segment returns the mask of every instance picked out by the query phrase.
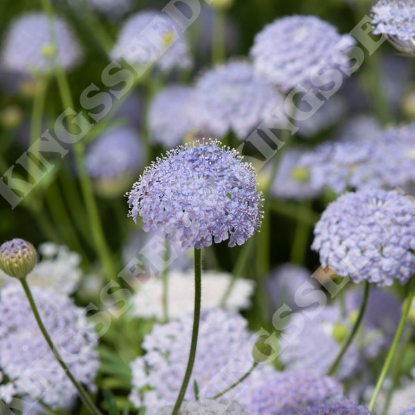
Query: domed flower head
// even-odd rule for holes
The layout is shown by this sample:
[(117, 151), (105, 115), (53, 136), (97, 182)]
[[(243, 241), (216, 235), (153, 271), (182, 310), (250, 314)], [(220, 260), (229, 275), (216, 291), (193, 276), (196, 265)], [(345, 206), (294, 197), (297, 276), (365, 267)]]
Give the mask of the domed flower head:
[(233, 131), (239, 139), (243, 139), (279, 106), (283, 107), (283, 98), (267, 83), (255, 77), (253, 67), (249, 62), (235, 61), (216, 67), (202, 75), (195, 85), (195, 99), (199, 107), (204, 109), (203, 115), (205, 128), (220, 138)]
[(97, 192), (104, 196), (109, 197), (122, 194), (131, 184), (142, 166), (143, 158), (143, 149), (138, 135), (132, 128), (126, 127), (119, 127), (108, 131), (94, 141), (87, 150), (85, 158), (85, 163), (89, 174), (94, 180), (94, 184)]
[(69, 70), (78, 64), (82, 56), (82, 52), (78, 43), (75, 39), (71, 30), (65, 22), (58, 17), (54, 17), (54, 28), (56, 36), (57, 50), (54, 49), (53, 43), (50, 34), (48, 20), (46, 15), (42, 13), (31, 13), (21, 17), (13, 23), (6, 38), (4, 48), (2, 54), (2, 64), (6, 69), (21, 72), (25, 74), (30, 74), (34, 72), (47, 73), (52, 71), (54, 67), (55, 59), (58, 59), (59, 63), (65, 70)]
[(116, 20), (126, 13), (131, 10), (132, 6), (131, 0), (66, 0), (71, 6), (76, 7), (82, 12), (83, 7), (87, 6), (99, 12), (104, 13), (112, 20)]
[(317, 405), (315, 405), (299, 412), (298, 411), (298, 415), (371, 415), (371, 412), (367, 409), (350, 400), (340, 400), (342, 401), (331, 402), (327, 402)]
[[(256, 73), (263, 79), (276, 85), (286, 92), (294, 88), (299, 84), (306, 88), (310, 86), (310, 77), (323, 63), (332, 67), (336, 67), (334, 60), (340, 62), (347, 61), (346, 50), (355, 44), (354, 39), (347, 35), (342, 36), (337, 32), (336, 28), (314, 16), (305, 16), (296, 15), (278, 19), (264, 28), (261, 32), (256, 35), (250, 54), (253, 60)], [(330, 83), (330, 78), (326, 81)]]
[[(186, 394), (184, 399), (191, 401), (195, 399), (194, 389), (191, 385), (196, 381), (202, 396), (206, 398), (212, 398), (229, 386), (229, 375), (237, 373), (245, 374), (252, 367), (253, 359), (251, 355), (253, 344), (251, 340), (253, 335), (247, 330), (247, 322), (242, 316), (219, 309), (211, 309), (202, 312), (196, 358), (192, 374)], [(179, 319), (163, 325), (155, 325), (151, 334), (147, 335), (142, 345), (147, 354), (132, 361), (133, 384), (130, 400), (137, 407), (144, 406), (156, 410), (161, 407), (175, 403), (186, 368), (186, 364), (188, 356), (188, 347), (191, 337), (193, 315), (187, 314)], [(225, 397), (231, 399), (232, 393)]]
[(323, 267), (331, 267), (339, 276), (349, 277), (356, 283), (364, 281), (375, 283), (379, 286), (392, 285), (395, 279), (405, 284), (415, 272), (415, 229), (413, 225), (415, 217), (415, 202), (405, 196), (392, 191), (376, 190), (363, 190), (355, 193), (347, 193), (328, 206), (315, 228), (315, 238), (311, 248), (320, 253), (320, 260)]
[[(142, 65), (155, 64), (158, 69), (163, 72), (168, 72), (175, 68), (184, 69), (190, 69), (192, 65), (192, 60), (190, 56), (186, 40), (183, 36), (181, 31), (174, 22), (167, 14), (154, 11), (144, 11), (132, 16), (125, 22), (117, 41), (111, 53), (111, 57), (116, 60), (124, 59), (131, 65)], [(132, 45), (134, 39), (140, 40), (140, 46)], [(164, 29), (161, 33), (160, 28)]]
[(415, 407), (408, 409), (400, 413), (399, 415), (415, 415)]
[(305, 372), (284, 372), (282, 373), (270, 373), (265, 376), (258, 376), (257, 378), (247, 379), (247, 387), (237, 399), (238, 401), (250, 415), (298, 415), (302, 409), (314, 404), (319, 404), (332, 399), (339, 399), (343, 398), (342, 386), (334, 379), (326, 376)]
[(385, 35), (390, 42), (396, 49), (405, 54), (411, 56), (415, 56), (415, 5), (412, 0), (381, 0), (372, 7), (372, 23), (375, 27), (372, 33)]
[(193, 98), (193, 90), (191, 87), (175, 85), (164, 89), (155, 97), (150, 106), (149, 111), (148, 120), (151, 138), (154, 142), (159, 143), (169, 149), (184, 142), (186, 135), (191, 132), (198, 132), (203, 129), (202, 120), (200, 116), (201, 109), (195, 109), (196, 102)]
[[(340, 352), (341, 344), (350, 328), (346, 319), (342, 318), (340, 307), (334, 306), (328, 306), (312, 320), (307, 320), (300, 334), (291, 340), (287, 347), (283, 349), (280, 355), (280, 359), (287, 369), (293, 371), (306, 370), (321, 374), (322, 375), (326, 373)], [(354, 375), (359, 367), (359, 354), (357, 348), (352, 344), (345, 356), (340, 367), (338, 378), (342, 380), (347, 379)], [(298, 326), (304, 318), (301, 314), (294, 314), (289, 325), (283, 333), (289, 337), (290, 328)]]
[(142, 217), (144, 231), (160, 230), (166, 233), (167, 238), (176, 241), (180, 241), (183, 248), (200, 248), (211, 246), (213, 237), (215, 244), (230, 238), (229, 246), (242, 245), (253, 235), (260, 225), (261, 216), (262, 194), (257, 191), (256, 177), (253, 168), (247, 163), (243, 162), (236, 150), (223, 148), (218, 141), (204, 141), (200, 143), (184, 145), (168, 152), (167, 155), (148, 167), (128, 195), (131, 215), (137, 223), (138, 216)]
[[(5, 385), (11, 385), (18, 395), (28, 395), (33, 399), (40, 400), (53, 408), (64, 407), (72, 402), (77, 393), (76, 389), (52, 354), (35, 320), (25, 293), (20, 285), (11, 285), (1, 290), (0, 313), (0, 370), (11, 380)], [(91, 391), (95, 390), (94, 382), (99, 366), (98, 356), (94, 349), (97, 343), (97, 336), (93, 327), (87, 323), (85, 312), (74, 305), (71, 299), (48, 288), (32, 287), (32, 292), (41, 317), (48, 332), (62, 357), (76, 379), (87, 386)]]
[[(208, 400), (206, 399), (201, 401), (195, 401), (188, 403), (184, 403), (179, 411), (178, 415), (250, 415), (243, 410), (237, 402), (233, 402), (229, 405), (224, 404), (214, 400)], [(148, 415), (171, 415), (173, 410), (174, 406), (170, 406), (161, 408), (155, 412), (149, 411)]]
[(280, 199), (303, 200), (316, 198), (324, 191), (322, 186), (318, 187), (311, 182), (310, 174), (308, 166), (304, 167), (299, 164), (300, 159), (306, 152), (305, 150), (292, 148), (286, 150), (283, 155), (279, 166), (271, 187), (271, 194), (275, 197)]
[(24, 278), (32, 271), (36, 264), (37, 260), (37, 254), (33, 245), (22, 239), (16, 238), (2, 244), (0, 247), (0, 268), (8, 275), (20, 279)]
[[(169, 281), (168, 298), (168, 310), (169, 318), (178, 318), (185, 314), (193, 311), (194, 305), (194, 283), (194, 271), (186, 272), (171, 271), (168, 276)], [(163, 317), (163, 281), (159, 278), (152, 278), (136, 292), (133, 298), (132, 309), (132, 314), (138, 317), (145, 318), (156, 318), (161, 320)], [(232, 278), (231, 274), (208, 271), (203, 273), (203, 280), (204, 284), (202, 302), (202, 309), (207, 309), (220, 306), (220, 302), (228, 287)], [(254, 287), (253, 281), (241, 278), (238, 278), (226, 303), (226, 308), (235, 312), (249, 307), (251, 302), (250, 300)]]

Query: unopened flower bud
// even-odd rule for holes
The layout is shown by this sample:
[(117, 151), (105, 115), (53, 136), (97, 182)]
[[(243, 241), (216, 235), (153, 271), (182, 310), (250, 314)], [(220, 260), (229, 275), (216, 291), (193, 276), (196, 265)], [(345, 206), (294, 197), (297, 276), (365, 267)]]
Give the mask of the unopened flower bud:
[(209, 3), (210, 5), (210, 6), (215, 8), (224, 10), (228, 9), (233, 6), (234, 0), (213, 0)]
[(26, 241), (21, 239), (16, 238), (2, 244), (0, 247), (0, 268), (8, 275), (20, 279), (24, 279), (33, 269), (37, 261), (37, 253), (33, 245)]
[(348, 332), (347, 327), (343, 324), (339, 322), (334, 325), (332, 335), (335, 340), (339, 343), (342, 343), (343, 341), (346, 337)]

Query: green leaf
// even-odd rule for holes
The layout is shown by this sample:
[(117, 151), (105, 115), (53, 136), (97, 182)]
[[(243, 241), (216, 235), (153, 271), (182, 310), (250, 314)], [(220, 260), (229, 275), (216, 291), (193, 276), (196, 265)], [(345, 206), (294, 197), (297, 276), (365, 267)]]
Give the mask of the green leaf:
[(114, 396), (108, 389), (103, 389), (103, 392), (104, 398), (108, 406), (108, 409), (109, 415), (120, 415)]

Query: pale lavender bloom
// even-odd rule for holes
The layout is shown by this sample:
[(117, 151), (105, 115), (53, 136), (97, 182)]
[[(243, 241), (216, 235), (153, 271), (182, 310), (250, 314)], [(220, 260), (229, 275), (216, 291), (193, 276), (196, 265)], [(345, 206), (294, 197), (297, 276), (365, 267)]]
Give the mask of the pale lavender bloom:
[(129, 127), (116, 127), (118, 128), (108, 130), (96, 139), (87, 149), (85, 157), (85, 162), (88, 173), (93, 180), (97, 191), (104, 196), (111, 196), (121, 194), (127, 190), (142, 167), (144, 151), (139, 135), (135, 130)]
[(396, 279), (405, 285), (415, 272), (415, 230), (413, 224), (415, 213), (415, 203), (407, 197), (392, 191), (376, 190), (363, 190), (355, 193), (348, 193), (342, 196), (328, 206), (314, 230), (315, 238), (311, 248), (319, 253), (322, 266), (332, 268), (339, 276), (350, 277), (353, 282), (358, 283), (364, 281), (377, 284), (379, 286), (392, 285)]
[[(242, 316), (219, 309), (202, 310), (196, 358), (188, 388), (184, 399), (191, 401), (195, 398), (193, 385), (196, 380), (202, 397), (211, 398), (229, 386), (229, 375), (236, 373), (244, 374), (252, 367), (253, 359), (251, 355), (254, 342), (251, 342), (253, 334), (248, 331), (247, 322)], [(175, 403), (186, 368), (192, 329), (193, 314), (187, 314), (178, 320), (173, 321), (163, 325), (155, 324), (152, 333), (146, 336), (142, 345), (147, 354), (132, 361), (133, 385), (129, 400), (137, 407), (144, 406), (155, 409)], [(226, 396), (231, 399), (232, 393)]]
[(376, 26), (372, 33), (385, 35), (392, 45), (401, 52), (410, 56), (415, 56), (415, 5), (412, 0), (381, 0), (372, 7), (372, 24)]
[[(155, 64), (158, 69), (163, 72), (169, 72), (174, 69), (190, 69), (193, 63), (188, 48), (186, 41), (180, 29), (168, 14), (150, 10), (138, 13), (132, 16), (125, 22), (117, 41), (111, 53), (111, 57), (116, 60), (124, 59), (131, 65), (145, 66), (151, 64)], [(134, 41), (138, 42), (137, 46)]]
[[(287, 347), (283, 349), (280, 355), (280, 359), (289, 371), (298, 371), (305, 370), (310, 371), (324, 375), (329, 369), (339, 353), (341, 348), (340, 342), (335, 338), (334, 331), (338, 324), (342, 324), (346, 328), (349, 324), (341, 314), (340, 306), (327, 306), (312, 320), (306, 318), (304, 326), (299, 335), (292, 339)], [(359, 368), (359, 351), (353, 343), (348, 350), (342, 361), (339, 369), (338, 378), (342, 380), (349, 379), (356, 374)], [(302, 314), (294, 314), (286, 328), (283, 332), (283, 337), (290, 338), (289, 334), (293, 327), (300, 327), (304, 317)]]
[(348, 119), (345, 123), (341, 125), (335, 137), (336, 141), (347, 142), (354, 142), (375, 141), (381, 132), (381, 125), (377, 119), (372, 116), (362, 114), (364, 115), (358, 115)]
[(99, 12), (104, 13), (109, 17), (117, 19), (132, 9), (132, 4), (131, 0), (66, 0), (71, 6), (80, 8), (81, 7), (87, 6)]
[(31, 13), (22, 16), (14, 21), (6, 37), (5, 43), (1, 58), (2, 65), (6, 70), (16, 71), (26, 74), (30, 74), (38, 72), (43, 73), (50, 73), (54, 68), (55, 59), (57, 58), (61, 66), (66, 70), (70, 70), (78, 64), (82, 56), (82, 51), (71, 30), (64, 20), (58, 17), (54, 17), (54, 27), (56, 35), (57, 50), (53, 50), (53, 43), (50, 34), (47, 16), (42, 13)]
[(371, 415), (370, 411), (362, 406), (358, 405), (356, 402), (349, 400), (341, 400), (334, 402), (326, 402), (318, 405), (314, 405), (311, 407), (301, 411), (295, 415)]
[(148, 120), (151, 139), (156, 143), (158, 143), (169, 149), (183, 143), (188, 133), (197, 133), (203, 129), (203, 120), (200, 113), (204, 108), (197, 108), (197, 103), (193, 97), (193, 90), (191, 87), (175, 85), (165, 88), (156, 95), (149, 108)]
[[(293, 15), (275, 20), (256, 35), (250, 54), (253, 60), (255, 70), (260, 78), (279, 86), (285, 93), (301, 84), (305, 88), (311, 87), (310, 76), (316, 73), (322, 64), (337, 68), (336, 62), (344, 62), (348, 60), (346, 51), (356, 42), (350, 35), (340, 35), (332, 25), (314, 16)], [(327, 71), (326, 84), (331, 81), (329, 71)], [(324, 76), (318, 80), (324, 85)]]
[(304, 149), (289, 148), (291, 149), (286, 150), (282, 157), (276, 174), (270, 190), (272, 195), (279, 199), (303, 200), (317, 198), (323, 191), (323, 186), (316, 185), (311, 180), (308, 166), (304, 167), (299, 163), (302, 157), (307, 151)]
[[(15, 285), (10, 285), (0, 291), (1, 298), (0, 305), (0, 369), (7, 375), (18, 394), (29, 394), (32, 399), (41, 399), (53, 408), (64, 407), (72, 403), (73, 398), (77, 395), (77, 391), (52, 354), (36, 322), (27, 299), (21, 286)], [(94, 380), (99, 367), (98, 355), (94, 349), (97, 344), (97, 335), (93, 327), (87, 322), (85, 311), (75, 306), (69, 297), (59, 294), (50, 288), (32, 287), (33, 296), (45, 326), (60, 354), (71, 370), (76, 379), (87, 386), (89, 390), (95, 391)]]
[[(296, 125), (299, 129), (298, 134), (306, 138), (311, 138), (323, 131), (331, 127), (341, 120), (347, 114), (347, 106), (345, 101), (337, 95), (332, 97), (326, 102), (309, 118), (305, 120), (297, 120)], [(297, 105), (300, 111), (308, 112), (310, 110), (306, 101), (300, 101)]]
[(195, 99), (203, 117), (206, 130), (219, 137), (223, 137), (232, 132), (241, 140), (245, 138), (268, 116), (279, 107), (283, 108), (284, 102), (282, 96), (269, 84), (255, 77), (253, 67), (249, 62), (241, 61), (235, 61), (215, 67), (203, 74), (195, 84)]
[(298, 415), (299, 411), (306, 408), (311, 405), (318, 404), (334, 399), (339, 399), (343, 398), (342, 386), (334, 379), (326, 376), (308, 372), (292, 372), (272, 373), (272, 372), (265, 375), (247, 379), (247, 387), (237, 399), (238, 401), (250, 415)]
[(415, 415), (415, 407), (408, 409), (400, 413), (399, 415)]
[(219, 243), (230, 238), (229, 246), (242, 245), (253, 235), (260, 226), (261, 218), (262, 195), (257, 189), (256, 176), (252, 166), (244, 162), (236, 150), (223, 149), (218, 141), (209, 141), (201, 143), (188, 144), (169, 151), (165, 157), (161, 158), (146, 169), (129, 194), (130, 215), (137, 222), (139, 215), (143, 220), (143, 230), (147, 232), (151, 230), (160, 230), (166, 233), (167, 238), (173, 241), (180, 242), (183, 248), (200, 248), (210, 246), (212, 242)]

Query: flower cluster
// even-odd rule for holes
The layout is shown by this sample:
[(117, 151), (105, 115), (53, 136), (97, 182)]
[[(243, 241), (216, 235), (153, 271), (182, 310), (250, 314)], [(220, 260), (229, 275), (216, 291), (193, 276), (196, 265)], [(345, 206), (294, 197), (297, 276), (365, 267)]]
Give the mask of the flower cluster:
[[(40, 399), (45, 403), (53, 408), (64, 407), (72, 403), (72, 399), (76, 394), (76, 390), (52, 354), (32, 314), (28, 301), (22, 288), (14, 284), (1, 289), (0, 314), (0, 367), (3, 373), (8, 376), (9, 382), (1, 387), (1, 393), (4, 400), (7, 388), (11, 399), (15, 395), (28, 394), (31, 398)], [(92, 326), (87, 323), (85, 312), (74, 305), (71, 299), (49, 288), (32, 287), (33, 296), (45, 326), (60, 354), (69, 367), (76, 379), (86, 385), (90, 390), (94, 391), (94, 381), (99, 365), (98, 357), (94, 349), (97, 342), (97, 336)]]
[(12, 24), (6, 39), (1, 59), (3, 67), (9, 70), (21, 72), (25, 74), (36, 73), (48, 73), (52, 71), (55, 65), (55, 59), (58, 59), (59, 64), (66, 70), (70, 70), (78, 64), (82, 55), (82, 51), (71, 30), (64, 20), (54, 16), (53, 22), (56, 38), (57, 45), (56, 50), (54, 48), (47, 17), (41, 13), (31, 13), (21, 17)]
[(243, 161), (235, 150), (223, 149), (217, 141), (209, 141), (195, 145), (189, 144), (168, 152), (166, 157), (160, 159), (146, 170), (129, 194), (130, 215), (137, 221), (138, 215), (142, 217), (144, 231), (161, 230), (166, 233), (168, 239), (181, 242), (182, 246), (186, 248), (194, 247), (198, 249), (212, 245), (212, 237), (216, 243), (226, 240), (230, 237), (229, 246), (241, 245), (254, 234), (260, 225), (262, 196), (257, 190), (256, 177), (252, 167)]
[(320, 254), (320, 259), (323, 267), (329, 266), (340, 276), (349, 277), (356, 283), (363, 281), (375, 283), (379, 286), (390, 285), (397, 279), (404, 285), (415, 272), (415, 239), (413, 223), (415, 212), (415, 203), (407, 197), (392, 191), (376, 190), (364, 190), (354, 193), (348, 193), (342, 196), (328, 206), (315, 228), (315, 238), (311, 248)]
[(371, 415), (371, 412), (367, 409), (350, 400), (341, 400), (334, 402), (326, 402), (306, 409), (299, 412), (298, 415)]

